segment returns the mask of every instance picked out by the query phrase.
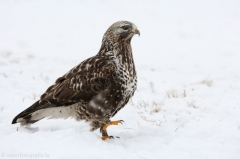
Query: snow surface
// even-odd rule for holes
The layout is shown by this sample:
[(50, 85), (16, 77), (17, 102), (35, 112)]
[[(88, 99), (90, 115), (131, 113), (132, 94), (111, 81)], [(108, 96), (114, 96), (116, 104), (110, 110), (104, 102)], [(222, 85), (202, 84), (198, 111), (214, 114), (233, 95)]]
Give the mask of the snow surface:
[[(104, 0), (100, 1), (66, 1), (62, 0), (56, 1), (39, 0), (31, 1), (7, 1), (0, 1), (0, 82), (0, 158), (41, 158), (45, 157), (57, 159), (76, 158), (123, 158), (206, 159), (240, 159), (240, 153), (240, 0), (210, 0), (192, 1), (188, 0), (176, 1), (171, 0), (167, 1), (160, 0), (156, 1), (125, 0), (117, 1)], [(100, 131), (90, 132), (90, 126), (84, 122), (78, 122), (72, 119), (62, 120), (43, 120), (33, 125), (29, 128), (21, 128), (18, 124), (12, 125), (11, 121), (16, 115), (29, 106), (60, 76), (85, 59), (96, 54), (100, 47), (102, 37), (107, 28), (113, 23), (120, 20), (129, 20), (137, 25), (141, 33), (141, 37), (135, 36), (132, 41), (133, 53), (138, 75), (138, 88), (131, 102), (112, 119), (121, 119), (125, 121), (124, 125), (113, 126), (108, 129), (110, 135), (122, 137), (114, 140), (102, 141)]]

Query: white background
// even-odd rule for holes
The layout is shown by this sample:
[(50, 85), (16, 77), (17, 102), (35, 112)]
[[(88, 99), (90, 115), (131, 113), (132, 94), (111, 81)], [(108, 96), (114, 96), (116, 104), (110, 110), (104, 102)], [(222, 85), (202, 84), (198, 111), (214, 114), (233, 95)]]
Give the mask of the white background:
[[(108, 0), (98, 1), (71, 1), (24, 0), (20, 1), (0, 1), (0, 156), (6, 158), (15, 154), (48, 154), (50, 158), (60, 159), (71, 158), (138, 158), (191, 159), (240, 159), (240, 0), (210, 0), (193, 1), (187, 0), (175, 1), (171, 0), (167, 1), (160, 0), (152, 1), (129, 0), (113, 1)], [(125, 121), (124, 125), (110, 127), (108, 131), (110, 135), (122, 137), (118, 139), (102, 141), (100, 131), (90, 132), (88, 123), (76, 121), (72, 119), (62, 120), (43, 120), (33, 125), (29, 128), (22, 128), (17, 124), (11, 125), (12, 119), (38, 99), (41, 94), (60, 76), (85, 59), (96, 54), (100, 47), (103, 34), (110, 25), (118, 20), (127, 20), (136, 24), (141, 32), (141, 37), (135, 36), (132, 40), (133, 53), (138, 76), (138, 88), (131, 102), (112, 119), (121, 119)]]

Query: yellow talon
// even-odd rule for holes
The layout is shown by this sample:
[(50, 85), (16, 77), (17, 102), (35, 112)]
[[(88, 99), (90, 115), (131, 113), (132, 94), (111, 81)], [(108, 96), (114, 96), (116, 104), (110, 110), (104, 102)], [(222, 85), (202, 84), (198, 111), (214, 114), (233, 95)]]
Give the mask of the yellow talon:
[[(107, 124), (103, 126), (101, 131), (103, 136), (102, 135), (102, 140), (111, 139), (115, 138), (112, 136), (108, 136), (107, 131), (106, 130), (108, 126), (113, 125), (118, 125), (120, 122), (121, 124), (125, 121), (121, 120), (116, 120), (118, 121), (111, 121), (107, 123)], [(117, 138), (119, 138), (118, 136)]]
[(111, 121), (105, 125), (103, 126), (103, 130), (106, 130), (108, 126), (113, 125), (118, 125), (120, 122), (121, 124), (125, 121), (121, 120), (116, 120), (118, 121)]
[(102, 140), (111, 139), (114, 137), (112, 136), (102, 136)]

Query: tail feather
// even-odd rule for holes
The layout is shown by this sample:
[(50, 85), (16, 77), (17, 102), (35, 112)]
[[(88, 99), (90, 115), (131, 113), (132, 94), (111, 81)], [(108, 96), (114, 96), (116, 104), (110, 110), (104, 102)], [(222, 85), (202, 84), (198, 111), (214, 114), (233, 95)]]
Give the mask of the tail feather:
[(38, 120), (34, 122), (35, 121), (31, 121), (32, 112), (33, 113), (37, 111), (51, 106), (51, 104), (50, 104), (46, 101), (41, 103), (38, 101), (37, 100), (34, 104), (20, 113), (13, 119), (12, 124), (14, 124), (18, 122), (18, 118), (19, 119), (23, 119), (22, 120), (19, 120), (20, 123), (23, 123), (23, 120), (27, 123), (23, 124), (23, 125), (27, 125), (28, 122), (29, 124), (37, 122)]
[(23, 126), (27, 125), (32, 124), (46, 117), (55, 118), (62, 118), (75, 117), (75, 107), (74, 105), (64, 106), (57, 106), (53, 105), (46, 101), (41, 102), (41, 103), (38, 101), (31, 106), (19, 114), (13, 119), (12, 124), (19, 123)]

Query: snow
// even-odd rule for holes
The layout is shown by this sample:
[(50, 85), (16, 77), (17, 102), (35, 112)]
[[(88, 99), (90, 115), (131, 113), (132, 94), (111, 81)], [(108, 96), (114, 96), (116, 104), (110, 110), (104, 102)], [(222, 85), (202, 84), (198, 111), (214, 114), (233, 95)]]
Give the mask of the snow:
[[(0, 1), (0, 88), (1, 92), (0, 101), (0, 158), (25, 158), (46, 157), (55, 159), (76, 158), (131, 158), (204, 159), (208, 158), (221, 159), (240, 159), (240, 72), (240, 4), (239, 0), (197, 1), (186, 0), (182, 1), (152, 1), (128, 0), (114, 1), (107, 0), (99, 1), (65, 1), (61, 0), (55, 1), (38, 0), (34, 1)], [(141, 33), (141, 37), (135, 36), (132, 41), (133, 54), (138, 75), (138, 88), (132, 100), (112, 120), (122, 119), (126, 122), (122, 125), (109, 127), (108, 131), (110, 135), (121, 137), (111, 140), (102, 141), (99, 129), (91, 133), (89, 124), (71, 119), (42, 120), (30, 127), (26, 128), (11, 124), (12, 119), (19, 113), (36, 101), (43, 92), (60, 76), (85, 59), (96, 54), (100, 47), (103, 34), (110, 25), (118, 20), (128, 20), (136, 24)]]

